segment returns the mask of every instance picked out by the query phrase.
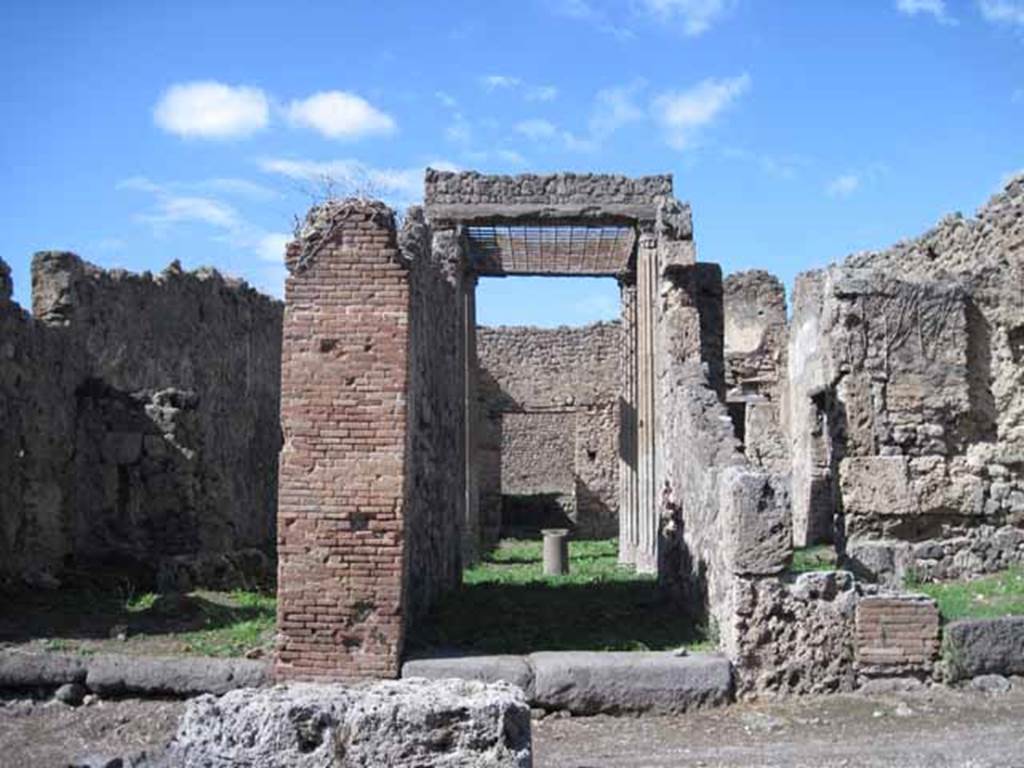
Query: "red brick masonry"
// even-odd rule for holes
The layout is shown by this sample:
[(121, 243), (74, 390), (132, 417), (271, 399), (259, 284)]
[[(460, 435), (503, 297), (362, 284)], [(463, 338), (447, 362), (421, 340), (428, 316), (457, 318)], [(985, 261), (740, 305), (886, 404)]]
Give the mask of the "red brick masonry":
[(382, 203), (347, 202), (340, 223), (327, 234), (326, 244), (298, 258), (305, 241), (290, 245), (283, 344), (281, 409), (284, 443), (280, 466), (278, 528), (279, 580), (277, 678), (345, 680), (398, 675), (403, 629), (402, 604), (409, 307), (409, 272), (399, 255), (392, 214)]
[(933, 600), (918, 595), (864, 597), (859, 601), (856, 613), (856, 658), (859, 671), (873, 675), (896, 674), (915, 671), (926, 672), (930, 670), (939, 649), (939, 616), (937, 606)]

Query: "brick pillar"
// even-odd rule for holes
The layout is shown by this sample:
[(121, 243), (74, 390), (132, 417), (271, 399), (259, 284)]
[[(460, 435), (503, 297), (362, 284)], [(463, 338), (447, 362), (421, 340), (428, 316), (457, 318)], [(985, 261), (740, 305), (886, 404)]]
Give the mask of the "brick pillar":
[(312, 211), (302, 237), (289, 246), (283, 340), (281, 413), (284, 441), (280, 464), (278, 528), (278, 645), (275, 673), (279, 679), (348, 679), (397, 676), (404, 630), (403, 596), (406, 430), (410, 291), (408, 270), (399, 253), (392, 212), (382, 203), (352, 200), (329, 203)]

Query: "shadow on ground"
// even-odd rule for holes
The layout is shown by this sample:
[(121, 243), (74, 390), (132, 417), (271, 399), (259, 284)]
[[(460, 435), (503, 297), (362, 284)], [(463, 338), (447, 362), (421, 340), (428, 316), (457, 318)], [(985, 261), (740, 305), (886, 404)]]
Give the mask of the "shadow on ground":
[(564, 577), (544, 577), (541, 572), (540, 543), (508, 541), (484, 558), (484, 563), (467, 570), (463, 587), (442, 599), (441, 603), (412, 630), (407, 645), (408, 654), (420, 656), (458, 654), (522, 654), (545, 650), (658, 650), (707, 644), (705, 634), (659, 589), (654, 578), (637, 575), (617, 564), (613, 542), (571, 542), (571, 575)]

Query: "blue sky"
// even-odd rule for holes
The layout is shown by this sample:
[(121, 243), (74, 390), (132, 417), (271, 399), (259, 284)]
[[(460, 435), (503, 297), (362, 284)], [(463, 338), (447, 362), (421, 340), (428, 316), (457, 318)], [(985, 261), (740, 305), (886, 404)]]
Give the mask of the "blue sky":
[[(158, 270), (177, 257), (189, 269), (208, 263), (276, 294), (282, 289), (281, 247), (296, 214), (303, 213), (326, 172), (341, 192), (373, 190), (398, 207), (418, 199), (424, 165), (506, 173), (562, 170), (674, 174), (677, 197), (692, 202), (699, 257), (731, 271), (761, 266), (790, 282), (797, 272), (919, 233), (950, 211), (972, 212), (1024, 163), (1024, 0), (788, 0), (528, 0), (481, 2), (58, 2), (7, 0), (0, 29), (0, 212), (0, 256), (14, 267), (17, 299), (28, 305), (30, 254), (39, 249), (67, 248), (104, 267)], [(479, 305), (483, 323), (576, 323), (615, 315), (617, 288), (611, 280), (482, 280)]]

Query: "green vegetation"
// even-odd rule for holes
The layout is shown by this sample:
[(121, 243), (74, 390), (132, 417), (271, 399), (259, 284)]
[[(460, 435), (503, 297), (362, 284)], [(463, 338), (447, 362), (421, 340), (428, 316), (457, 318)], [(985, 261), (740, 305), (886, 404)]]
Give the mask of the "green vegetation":
[(835, 570), (837, 566), (837, 559), (834, 547), (830, 545), (817, 545), (795, 549), (789, 571), (793, 573), (800, 573)]
[(236, 591), (224, 602), (208, 602), (202, 611), (204, 627), (182, 635), (186, 652), (207, 656), (229, 657), (243, 655), (256, 649), (268, 650), (275, 630), (276, 616), (276, 598), (271, 595), (242, 591)]
[(155, 593), (150, 592), (128, 598), (125, 602), (125, 607), (128, 612), (135, 613), (141, 613), (146, 611), (153, 607), (159, 596)]
[(617, 541), (570, 541), (570, 573), (564, 576), (544, 576), (542, 572), (542, 543), (538, 540), (504, 540), (477, 565), (465, 570), (463, 588), (446, 598), (409, 638), (412, 651), (441, 650), (483, 653), (524, 653), (540, 650), (661, 650), (687, 645), (694, 648), (709, 646), (702, 633), (660, 594), (654, 576), (639, 575), (617, 563)]
[(947, 621), (964, 618), (994, 618), (1013, 615), (1024, 615), (1024, 568), (1017, 567), (972, 580), (924, 583), (914, 580), (907, 580), (906, 588), (928, 595), (936, 601), (943, 619)]
[(270, 650), (275, 630), (276, 599), (272, 593), (241, 591), (230, 592), (198, 591), (187, 594), (136, 593), (129, 585), (108, 589), (96, 588), (31, 592), (10, 597), (4, 611), (0, 611), (0, 646), (24, 644), (46, 650), (85, 653), (109, 652), (163, 655), (192, 654), (210, 656), (260, 655)]

